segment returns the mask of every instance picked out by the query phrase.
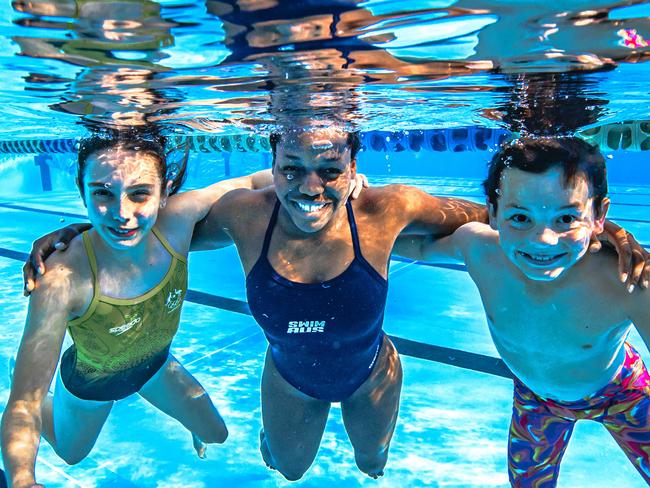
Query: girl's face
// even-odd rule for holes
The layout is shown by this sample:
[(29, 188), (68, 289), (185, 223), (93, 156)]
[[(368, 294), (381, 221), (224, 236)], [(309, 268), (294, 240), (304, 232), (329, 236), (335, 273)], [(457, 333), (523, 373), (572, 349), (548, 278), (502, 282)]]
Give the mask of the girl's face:
[(98, 151), (90, 155), (87, 161), (82, 184), (84, 188), (85, 200), (89, 218), (99, 236), (112, 248), (120, 250), (136, 247), (144, 238), (156, 222), (159, 210), (166, 202), (169, 184), (163, 194), (159, 162), (155, 155), (117, 148)]

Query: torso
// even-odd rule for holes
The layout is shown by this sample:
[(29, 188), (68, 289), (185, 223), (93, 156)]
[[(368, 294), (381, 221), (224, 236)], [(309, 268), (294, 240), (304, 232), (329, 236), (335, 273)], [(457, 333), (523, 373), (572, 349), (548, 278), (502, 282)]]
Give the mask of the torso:
[[(503, 255), (495, 236), (488, 247), (477, 242), (472, 248), (475, 252), (466, 258), (468, 269), (478, 288), (484, 305), (491, 334), (496, 347), (504, 361), (518, 378), (539, 396), (557, 400), (574, 401), (592, 394), (604, 386), (614, 377), (624, 358), (623, 344), (631, 327), (630, 321), (615, 304), (617, 300), (626, 300), (624, 287), (617, 282), (616, 257), (604, 251), (594, 255), (588, 254), (562, 277), (551, 283), (531, 282)], [(499, 274), (499, 280), (494, 279), (495, 269)]]
[(122, 398), (138, 390), (166, 361), (170, 344), (178, 328), (181, 307), (187, 287), (187, 264), (184, 256), (177, 253), (160, 233), (153, 243), (155, 251), (151, 253), (146, 265), (130, 266), (116, 266), (95, 255), (93, 240), (88, 234), (82, 238), (90, 275), (90, 299), (80, 316), (68, 322), (68, 328), (75, 344), (63, 356), (61, 369), (64, 383), (69, 390), (81, 398), (96, 400), (112, 400)]
[[(382, 324), (387, 290), (386, 271), (391, 244), (383, 257), (386, 261), (377, 266), (369, 262), (363, 242), (368, 230), (361, 228), (364, 212), (351, 209), (356, 225), (359, 247), (355, 253), (352, 224), (345, 211), (324, 230), (315, 235), (301, 236), (292, 235), (285, 230), (287, 223), (283, 223), (282, 207), (278, 208), (277, 222), (273, 225), (271, 217), (276, 202), (271, 198), (272, 207), (261, 236), (249, 234), (243, 241), (236, 239), (247, 276), (247, 293), (251, 311), (264, 330), (270, 344), (272, 356), (278, 370), (287, 381), (300, 390), (314, 397), (330, 401), (341, 401), (353, 393), (369, 375), (376, 360), (383, 335)], [(255, 257), (247, 247), (254, 239), (261, 244)], [(383, 254), (375, 253), (375, 260)], [(265, 241), (269, 244), (266, 250), (263, 245)], [(265, 240), (269, 228), (271, 233)]]

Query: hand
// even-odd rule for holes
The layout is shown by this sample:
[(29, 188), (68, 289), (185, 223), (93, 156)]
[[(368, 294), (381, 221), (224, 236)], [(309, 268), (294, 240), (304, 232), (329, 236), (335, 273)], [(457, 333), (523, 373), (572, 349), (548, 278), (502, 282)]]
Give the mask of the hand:
[(363, 174), (357, 173), (353, 181), (350, 189), (349, 198), (352, 199), (357, 199), (359, 196), (363, 188), (369, 188), (369, 183), (367, 177)]
[(34, 289), (36, 285), (37, 276), (45, 274), (45, 261), (55, 250), (64, 251), (69, 243), (78, 235), (84, 231), (92, 227), (90, 224), (83, 224), (71, 224), (63, 228), (41, 237), (34, 242), (29, 256), (27, 262), (23, 265), (24, 296), (29, 296)]
[(628, 291), (632, 292), (637, 285), (643, 288), (649, 288), (650, 274), (650, 255), (636, 240), (633, 235), (618, 225), (606, 220), (603, 233), (599, 237), (599, 241), (593, 234), (589, 250), (596, 253), (601, 248), (603, 240), (612, 244), (615, 248), (619, 256), (618, 267), (620, 281), (625, 284)]

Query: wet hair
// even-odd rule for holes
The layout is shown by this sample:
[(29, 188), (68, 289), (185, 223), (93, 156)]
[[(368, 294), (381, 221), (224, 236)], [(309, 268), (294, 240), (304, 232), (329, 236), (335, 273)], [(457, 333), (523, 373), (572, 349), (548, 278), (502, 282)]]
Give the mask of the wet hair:
[(168, 164), (165, 149), (165, 137), (161, 135), (157, 131), (150, 128), (144, 129), (138, 127), (126, 129), (105, 129), (94, 133), (90, 136), (81, 140), (79, 144), (77, 170), (77, 183), (81, 196), (85, 199), (83, 180), (89, 157), (101, 151), (120, 149), (153, 156), (156, 162), (158, 173), (161, 179), (161, 191), (165, 188), (167, 181), (173, 180), (169, 195), (176, 193), (182, 185), (186, 176), (187, 154), (178, 163)]
[(578, 175), (584, 175), (589, 183), (591, 195), (594, 199), (594, 209), (598, 211), (603, 200), (606, 196), (608, 191), (605, 161), (598, 147), (594, 146), (575, 136), (569, 137), (556, 137), (522, 138), (503, 145), (489, 163), (488, 176), (482, 184), (489, 203), (497, 210), (501, 179), (503, 172), (506, 168), (516, 168), (522, 171), (538, 174), (543, 173), (552, 168), (559, 167), (563, 171), (565, 188), (574, 183)]
[[(349, 131), (345, 134), (347, 134), (346, 144), (350, 147), (351, 161), (354, 161), (361, 147), (361, 140), (360, 135), (358, 131)], [(282, 132), (277, 131), (270, 134), (270, 144), (272, 151), (272, 164), (275, 164), (277, 144), (282, 140)]]

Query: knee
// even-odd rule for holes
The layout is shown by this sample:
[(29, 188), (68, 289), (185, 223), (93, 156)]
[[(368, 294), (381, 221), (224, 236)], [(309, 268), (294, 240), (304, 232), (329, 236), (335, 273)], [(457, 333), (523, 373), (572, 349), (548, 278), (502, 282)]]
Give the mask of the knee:
[(301, 479), (307, 471), (312, 463), (306, 460), (302, 460), (298, 457), (294, 457), (288, 462), (274, 457), (272, 468), (277, 470), (284, 477), (289, 481), (297, 481)]
[(215, 425), (210, 426), (203, 431), (197, 434), (203, 442), (210, 444), (215, 443), (219, 444), (223, 444), (227, 439), (229, 434), (227, 428), (223, 422)]
[(383, 471), (387, 463), (388, 453), (388, 449), (387, 447), (371, 453), (365, 452), (366, 453), (355, 452), (355, 461), (359, 470), (371, 477), (377, 478), (383, 475)]
[(91, 448), (78, 450), (63, 450), (55, 449), (55, 451), (60, 458), (67, 464), (71, 466), (75, 465), (79, 463), (87, 457), (92, 447)]
[(280, 474), (285, 477), (286, 480), (291, 481), (297, 481), (301, 479), (307, 471), (308, 467), (302, 468), (303, 467), (291, 466), (292, 467), (286, 466), (284, 467), (276, 466), (276, 468)]

